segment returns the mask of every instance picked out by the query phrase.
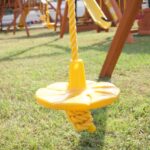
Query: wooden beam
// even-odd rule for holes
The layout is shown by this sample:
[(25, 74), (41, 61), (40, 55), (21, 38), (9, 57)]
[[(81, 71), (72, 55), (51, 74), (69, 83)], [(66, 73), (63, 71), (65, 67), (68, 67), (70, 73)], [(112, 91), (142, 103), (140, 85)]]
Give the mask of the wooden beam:
[[(118, 18), (119, 23), (120, 22), (122, 18), (122, 16), (123, 16), (121, 11), (116, 1), (117, 0), (110, 0), (111, 3), (115, 11)], [(134, 39), (132, 34), (130, 31), (126, 41), (128, 43), (134, 43)]]
[(127, 6), (128, 9), (126, 9), (118, 27), (118, 28), (112, 42), (106, 58), (101, 71), (99, 75), (99, 78), (106, 77), (111, 77), (112, 74), (116, 65), (123, 48), (124, 45), (127, 38), (128, 34), (129, 33), (134, 22), (136, 16), (142, 3), (142, 0), (131, 0), (133, 1), (128, 1)]
[(64, 15), (61, 21), (61, 27), (60, 34), (60, 38), (63, 38), (66, 28), (67, 21), (68, 9), (68, 5), (66, 1), (65, 8)]
[(61, 8), (62, 0), (58, 0), (57, 3), (56, 13), (55, 20), (55, 25), (54, 29), (56, 32), (57, 28), (58, 24), (57, 26), (58, 23), (58, 17), (61, 17), (59, 18), (61, 23), (62, 19), (61, 12)]

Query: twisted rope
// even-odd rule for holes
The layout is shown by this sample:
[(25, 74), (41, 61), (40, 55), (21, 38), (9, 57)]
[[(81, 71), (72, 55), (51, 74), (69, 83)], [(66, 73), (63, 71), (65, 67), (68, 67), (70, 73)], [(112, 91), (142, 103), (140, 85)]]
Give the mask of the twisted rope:
[[(91, 114), (90, 111), (68, 111), (67, 114), (69, 119), (73, 124), (77, 131), (81, 131), (86, 130), (90, 132), (94, 132), (96, 129), (95, 125), (93, 123), (93, 119)], [(78, 47), (77, 38), (76, 23), (75, 6), (75, 0), (68, 0), (69, 19), (69, 27), (70, 37), (71, 49), (72, 61), (74, 61), (78, 60)]]
[(93, 123), (93, 119), (90, 111), (71, 111), (67, 112), (67, 114), (69, 119), (73, 124), (77, 131), (81, 131), (86, 130), (90, 132), (94, 132), (96, 129), (95, 125)]
[(76, 17), (75, 12), (75, 1), (73, 0), (68, 0), (68, 4), (69, 16), (69, 25), (70, 39), (71, 48), (72, 52), (71, 53), (73, 62), (74, 61), (78, 59), (78, 46), (77, 39), (76, 26), (76, 22), (75, 15)]

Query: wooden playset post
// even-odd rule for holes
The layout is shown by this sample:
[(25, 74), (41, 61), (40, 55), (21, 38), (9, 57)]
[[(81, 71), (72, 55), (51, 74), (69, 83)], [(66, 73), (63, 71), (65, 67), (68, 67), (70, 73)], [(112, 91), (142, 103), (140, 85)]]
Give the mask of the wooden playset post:
[(61, 8), (62, 0), (58, 0), (57, 3), (56, 13), (55, 20), (55, 25), (54, 29), (56, 32), (57, 29), (58, 17), (60, 17), (60, 23), (62, 21), (61, 10)]
[(62, 38), (65, 32), (67, 22), (68, 10), (68, 6), (67, 1), (65, 5), (64, 15), (61, 21), (61, 25), (60, 38)]
[[(12, 22), (12, 23), (9, 24), (7, 28), (7, 33), (9, 31), (11, 26), (15, 27), (14, 28), (13, 33), (14, 35), (16, 31), (16, 20), (19, 15), (18, 8), (20, 1), (16, 0), (14, 0), (11, 5), (9, 2), (9, 6), (12, 5), (13, 5), (13, 10), (14, 18)], [(18, 4), (18, 2), (19, 2), (19, 3)]]
[(23, 21), (28, 38), (30, 36), (28, 26), (27, 28), (26, 17), (26, 12), (24, 11), (23, 4), (24, 6), (23, 1), (21, 4), (20, 0), (17, 0), (19, 5), (20, 11), (21, 9), (21, 14), (24, 19)]
[(2, 20), (4, 13), (4, 6), (5, 8), (4, 3), (5, 5), (4, 1), (0, 1), (0, 28), (2, 31)]
[(13, 1), (14, 7), (13, 12), (14, 10), (14, 18), (11, 24), (9, 24), (9, 26), (7, 28), (7, 33), (9, 31), (11, 26), (15, 27), (14, 28), (13, 32), (15, 35), (16, 29), (16, 21), (19, 15), (21, 15), (23, 19), (23, 23), (25, 27), (26, 32), (28, 37), (30, 36), (28, 26), (27, 28), (27, 24), (25, 20), (26, 17), (25, 14), (23, 6), (24, 8), (24, 1), (22, 0), (15, 0)]
[(136, 16), (139, 10), (141, 3), (142, 5), (142, 0), (131, 0), (133, 1), (128, 1), (128, 9), (125, 10), (123, 17), (121, 20), (115, 35), (112, 42), (106, 58), (101, 71), (99, 77), (100, 78), (107, 77), (111, 77), (111, 76), (116, 65), (123, 48), (124, 45), (129, 32), (134, 22)]
[[(26, 22), (26, 18), (30, 10), (37, 10), (37, 9), (41, 11), (43, 14), (42, 10), (43, 8), (41, 7), (44, 7), (40, 5), (42, 5), (40, 1), (36, 0), (9, 0), (14, 4), (13, 7), (14, 18), (13, 21), (12, 20), (11, 24), (9, 24), (7, 28), (7, 32), (9, 31), (11, 26), (15, 27), (14, 28), (13, 32), (15, 35), (16, 29), (16, 21), (20, 14), (21, 17), (20, 20), (19, 24), (20, 22), (23, 28), (24, 26), (28, 37), (30, 36), (28, 27)], [(47, 3), (51, 6), (50, 7), (56, 11), (56, 10), (53, 5), (49, 2)], [(47, 9), (43, 10), (46, 11), (46, 10)], [(47, 22), (48, 24), (48, 21)]]
[[(115, 11), (118, 18), (119, 22), (121, 21), (122, 17), (123, 16), (121, 11), (116, 1), (117, 0), (110, 0), (111, 3)], [(133, 43), (134, 41), (133, 35), (129, 32), (129, 34), (126, 41), (128, 43)]]

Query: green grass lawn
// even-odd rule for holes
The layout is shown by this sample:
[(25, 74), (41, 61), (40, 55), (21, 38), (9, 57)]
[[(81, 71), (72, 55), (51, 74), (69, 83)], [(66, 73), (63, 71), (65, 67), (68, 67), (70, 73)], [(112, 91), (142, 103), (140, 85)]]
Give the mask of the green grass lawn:
[[(116, 67), (113, 75), (111, 81), (121, 89), (120, 100), (106, 108), (93, 111), (94, 121), (97, 127), (97, 131), (93, 134), (87, 133), (88, 132), (77, 133), (67, 119), (65, 112), (46, 109), (36, 103), (34, 96), (36, 90), (41, 87), (44, 87), (54, 82), (68, 80), (68, 66), (70, 59), (69, 36), (67, 35), (61, 40), (58, 35), (45, 29), (31, 30), (31, 38), (26, 38), (25, 32), (18, 32), (15, 36), (10, 33), (8, 34), (0, 33), (0, 150), (102, 150), (150, 150), (150, 37), (146, 36), (135, 36), (136, 43), (132, 44), (126, 44), (122, 54)], [(85, 62), (86, 75), (87, 79), (93, 80), (97, 80), (98, 76), (114, 34), (113, 29), (111, 32), (107, 33), (86, 32), (78, 34), (80, 56)]]

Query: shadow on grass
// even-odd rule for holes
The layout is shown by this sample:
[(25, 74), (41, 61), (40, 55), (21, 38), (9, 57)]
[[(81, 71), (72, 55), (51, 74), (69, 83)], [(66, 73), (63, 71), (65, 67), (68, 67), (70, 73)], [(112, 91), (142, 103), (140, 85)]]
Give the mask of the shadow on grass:
[[(54, 38), (54, 37), (59, 35), (59, 33), (55, 32), (47, 32), (45, 33), (46, 32), (43, 33), (32, 35), (32, 33), (29, 34), (31, 34), (30, 37), (28, 37), (25, 35), (26, 36), (17, 37), (13, 37), (13, 39), (30, 39), (28, 40), (32, 39), (35, 39), (45, 37), (43, 38), (47, 37), (51, 37)], [(58, 37), (55, 39), (57, 40), (60, 38)]]
[(95, 126), (96, 124), (97, 129), (95, 133), (91, 133), (85, 132), (81, 133), (81, 135), (80, 140), (78, 146), (74, 149), (83, 150), (102, 150), (104, 145), (105, 135), (106, 126), (107, 116), (107, 108), (103, 108), (101, 109), (95, 110), (92, 112), (94, 120)]
[[(2, 58), (0, 58), (0, 61), (5, 61), (19, 59), (28, 59), (44, 57), (48, 57), (60, 55), (66, 53), (70, 53), (71, 51), (69, 47), (70, 46), (63, 46), (58, 44), (54, 44), (52, 43), (59, 40), (59, 38), (57, 38), (52, 41), (48, 42), (35, 46), (33, 46), (29, 48), (22, 50), (4, 57)], [(122, 52), (123, 53), (131, 54), (146, 53), (150, 54), (149, 47), (149, 45), (144, 43), (145, 42), (141, 42), (141, 45), (139, 44), (141, 39), (141, 36), (137, 36), (137, 40), (135, 44), (127, 44)], [(87, 51), (102, 51), (107, 52), (110, 46), (111, 40), (113, 39), (109, 38), (107, 38), (103, 40), (103, 41), (95, 43), (91, 45), (85, 46), (80, 46), (79, 48), (79, 52), (82, 53), (87, 53)], [(34, 49), (35, 48), (44, 46), (50, 47), (55, 49), (59, 49), (63, 51), (64, 52), (57, 53), (59, 52), (55, 52), (52, 54), (42, 54), (31, 56), (27, 56), (19, 58), (15, 57), (18, 56)], [(41, 35), (35, 35), (36, 36), (32, 38), (35, 38), (37, 36), (37, 37), (41, 37)], [(47, 33), (47, 36), (50, 36), (51, 33)], [(45, 33), (42, 33), (43, 37), (45, 37)], [(21, 37), (24, 38), (28, 38), (26, 37)], [(145, 44), (145, 48), (144, 46)], [(54, 34), (55, 36), (55, 33)]]
[[(67, 46), (62, 46), (55, 44), (49, 44), (54, 42), (58, 40), (57, 39), (54, 40), (50, 42), (48, 42), (35, 46), (33, 46), (29, 48), (18, 51), (11, 54), (7, 56), (0, 58), (0, 62), (5, 61), (9, 61), (21, 59), (30, 59), (35, 58), (48, 57), (60, 55), (66, 53), (71, 53), (71, 51), (69, 47)], [(25, 53), (33, 50), (38, 47), (39, 48), (43, 46), (45, 46), (50, 47), (55, 49), (59, 49), (63, 51), (61, 52), (55, 52), (51, 54), (42, 54), (30, 56), (20, 57), (22, 58), (16, 57), (19, 56)], [(85, 52), (89, 50), (92, 50), (92, 46), (88, 46), (86, 47), (80, 47), (80, 52), (82, 52), (80, 53)], [(100, 51), (99, 48), (95, 49), (94, 47), (94, 50), (96, 50)], [(101, 49), (105, 50), (103, 49), (106, 49), (105, 46)], [(102, 45), (100, 46), (102, 47)]]
[[(23, 31), (21, 30), (18, 31), (20, 32), (24, 32), (24, 35), (20, 36), (15, 36), (17, 33), (17, 31), (15, 35), (10, 38), (8, 36), (7, 40), (12, 39), (20, 39), (18, 40), (23, 39), (30, 39), (28, 40), (32, 39), (35, 39), (45, 37), (43, 38), (48, 37), (52, 37), (53, 39), (56, 35), (57, 39), (59, 39), (58, 34), (59, 36), (59, 32), (53, 32), (49, 31), (41, 33), (35, 34), (35, 32), (33, 36), (32, 34), (32, 30), (36, 30), (35, 31), (37, 30), (38, 32), (39, 28), (35, 28), (37, 29), (33, 29), (30, 31), (29, 29), (30, 37), (27, 37), (26, 33), (23, 29)], [(10, 34), (11, 34), (11, 32), (7, 33), (8, 32), (4, 31), (2, 33), (7, 35)], [(0, 38), (0, 40), (5, 40), (7, 39)]]
[[(150, 44), (149, 42), (150, 38), (147, 36), (136, 36), (135, 39), (136, 37), (136, 42), (131, 44), (127, 44), (126, 42), (123, 48), (122, 53), (131, 54), (150, 54), (150, 49), (149, 51)], [(111, 38), (107, 38), (103, 41), (99, 42), (93, 44), (89, 46), (80, 47), (80, 51), (82, 52), (86, 51), (85, 52), (88, 50), (103, 51), (107, 52), (109, 49), (110, 48), (112, 39)]]
[[(122, 53), (133, 54), (137, 54), (139, 53), (143, 54), (145, 53), (150, 54), (149, 47), (150, 45), (148, 41), (149, 39), (146, 41), (146, 40), (141, 41), (141, 36), (137, 38), (136, 37), (136, 42), (132, 44), (125, 44), (125, 47), (124, 45)], [(103, 40), (104, 41), (97, 42), (91, 45), (84, 46), (80, 46), (79, 44), (79, 52), (82, 53), (89, 51), (101, 51), (108, 52), (109, 49), (111, 45), (112, 38), (109, 37)], [(49, 46), (59, 49), (70, 52), (70, 48), (69, 48), (65, 46), (65, 47), (61, 45), (53, 44), (49, 45)], [(147, 35), (146, 37), (148, 37)]]
[(58, 39), (54, 39), (53, 41), (48, 42), (34, 46), (28, 48), (23, 50), (18, 51), (7, 56), (0, 58), (0, 62), (5, 61), (10, 61), (20, 59), (26, 59), (35, 58), (46, 57), (50, 57), (52, 55), (58, 55), (61, 53), (57, 53), (55, 52), (54, 54), (50, 54), (46, 55), (48, 54), (42, 54), (34, 56), (36, 55), (32, 56), (30, 56), (19, 58), (15, 57), (18, 56), (19, 56), (25, 53), (33, 50), (38, 47), (39, 48), (43, 46), (48, 46), (50, 42), (51, 43), (54, 42)]
[[(92, 112), (94, 123), (95, 124), (97, 129), (96, 132), (92, 133), (85, 132), (81, 133), (80, 141), (79, 142), (78, 147), (76, 147), (76, 149), (83, 150), (102, 150), (104, 146), (105, 136), (106, 132), (107, 118), (107, 107), (104, 107), (104, 108), (93, 110)], [(101, 81), (111, 82), (111, 79), (109, 78), (101, 78), (100, 82)]]

